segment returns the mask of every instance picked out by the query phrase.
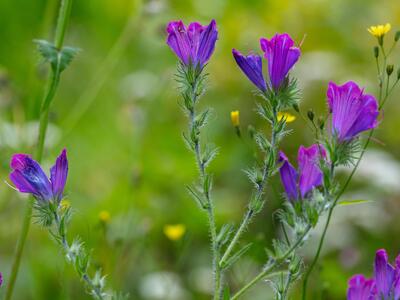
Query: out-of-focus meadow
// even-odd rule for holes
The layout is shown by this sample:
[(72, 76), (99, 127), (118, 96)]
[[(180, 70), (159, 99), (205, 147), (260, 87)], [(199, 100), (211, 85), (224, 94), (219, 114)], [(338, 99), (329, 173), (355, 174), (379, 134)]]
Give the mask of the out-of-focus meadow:
[[(186, 120), (178, 105), (179, 96), (174, 78), (176, 58), (165, 44), (165, 24), (172, 19), (208, 23), (212, 17), (218, 22), (219, 35), (216, 50), (208, 66), (210, 88), (202, 101), (215, 109), (205, 137), (220, 147), (219, 155), (212, 165), (218, 225), (230, 221), (238, 223), (251, 193), (251, 186), (242, 170), (251, 165), (254, 157), (254, 146), (245, 134), (249, 124), (259, 128), (263, 124), (255, 112), (254, 88), (236, 66), (231, 54), (233, 47), (245, 52), (252, 50), (259, 52), (258, 38), (271, 36), (276, 32), (288, 32), (299, 42), (304, 38), (301, 58), (294, 71), (302, 89), (302, 111), (313, 108), (318, 115), (326, 112), (326, 88), (330, 80), (340, 83), (352, 79), (365, 87), (368, 93), (377, 93), (376, 68), (372, 48), (376, 41), (365, 29), (372, 24), (390, 22), (393, 28), (388, 40), (400, 26), (400, 7), (397, 1), (347, 0), (253, 1), (225, 0), (178, 1), (156, 0), (88, 0), (74, 2), (65, 44), (81, 48), (80, 53), (63, 75), (51, 112), (51, 121), (45, 154), (45, 164), (48, 168), (63, 146), (69, 150), (70, 170), (66, 191), (74, 213), (69, 234), (81, 236), (93, 253), (93, 263), (109, 275), (107, 279), (110, 286), (131, 293), (131, 299), (210, 299), (210, 254), (206, 218), (186, 192), (185, 186), (196, 179), (194, 160), (182, 141), (182, 132), (186, 127)], [(312, 299), (344, 299), (348, 276), (354, 273), (370, 274), (375, 250), (384, 246), (394, 258), (400, 249), (400, 91), (396, 91), (388, 104), (373, 142), (344, 200), (363, 199), (371, 202), (337, 208), (320, 264), (312, 278)], [(46, 74), (32, 39), (48, 39), (52, 36), (58, 5), (56, 0), (1, 0), (0, 8), (0, 182), (8, 181), (10, 155), (16, 152), (33, 152), (36, 138), (37, 120)], [(88, 299), (75, 274), (45, 230), (34, 224), (30, 230), (14, 299)], [(254, 242), (249, 254), (228, 274), (233, 287), (237, 288), (250, 279), (266, 260), (265, 249), (278, 231), (273, 213), (282, 203), (280, 181), (276, 178), (269, 183), (267, 205), (251, 225), (242, 243)], [(22, 197), (4, 183), (0, 186), (0, 268), (6, 282), (27, 199)], [(313, 137), (304, 120), (298, 117), (290, 126), (294, 131), (284, 142), (283, 147), (293, 160), (299, 145), (312, 143)], [(252, 289), (245, 299), (272, 299), (270, 288), (264, 281)], [(229, 112), (238, 109), (241, 113), (241, 125), (245, 138), (239, 139), (230, 123)], [(307, 262), (316, 249), (317, 230), (303, 251)], [(184, 234), (166, 235), (166, 225), (184, 225)], [(297, 299), (299, 292), (295, 288), (292, 299)], [(400, 63), (400, 54), (391, 63)]]

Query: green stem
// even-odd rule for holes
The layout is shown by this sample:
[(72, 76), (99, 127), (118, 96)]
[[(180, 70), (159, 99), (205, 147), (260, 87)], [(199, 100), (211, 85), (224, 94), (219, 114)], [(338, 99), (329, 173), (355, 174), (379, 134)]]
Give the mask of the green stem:
[[(219, 300), (221, 296), (222, 292), (221, 286), (222, 276), (221, 269), (219, 263), (219, 251), (217, 241), (217, 231), (215, 219), (214, 206), (211, 198), (209, 192), (204, 192), (204, 197), (206, 198), (208, 205), (207, 212), (209, 223), (209, 227), (211, 238), (212, 247), (213, 263), (214, 285), (214, 300)], [(195, 153), (196, 162), (199, 169), (200, 179), (203, 185), (207, 174), (206, 173), (205, 166), (201, 159), (200, 139), (199, 137), (195, 143), (194, 151)], [(192, 96), (193, 108), (190, 114), (190, 133), (195, 125), (195, 108), (197, 101), (196, 91), (197, 89), (197, 79), (192, 86)]]
[(240, 298), (243, 294), (253, 286), (259, 281), (264, 278), (268, 275), (270, 275), (273, 270), (281, 264), (300, 246), (303, 241), (305, 237), (311, 229), (312, 228), (309, 224), (305, 229), (303, 233), (297, 238), (297, 240), (290, 249), (289, 249), (279, 258), (278, 258), (271, 264), (263, 270), (257, 275), (248, 283), (243, 287), (235, 294), (231, 298), (231, 300), (235, 300)]
[[(265, 186), (269, 177), (270, 177), (271, 171), (271, 157), (273, 157), (277, 147), (276, 142), (276, 135), (277, 133), (275, 128), (276, 126), (277, 113), (275, 107), (273, 110), (274, 115), (273, 118), (274, 118), (271, 125), (272, 129), (271, 138), (271, 149), (269, 153), (266, 157), (264, 163), (264, 167), (262, 173), (262, 178), (261, 183), (257, 186), (256, 196), (255, 196), (258, 201), (260, 200), (264, 192)], [(239, 239), (247, 227), (255, 213), (253, 209), (249, 207), (249, 208), (243, 218), (241, 224), (235, 234), (222, 257), (221, 261), (219, 263), (221, 267), (226, 261), (236, 245), (238, 243)]]
[[(34, 199), (30, 199), (27, 205), (23, 221), (21, 232), (20, 232), (10, 274), (5, 296), (5, 300), (10, 300), (13, 294), (15, 283), (17, 278), (23, 252), (30, 226), (32, 214)], [(49, 77), (45, 96), (42, 102), (42, 108), (40, 117), (39, 132), (36, 157), (37, 161), (40, 162), (42, 158), (48, 121), (49, 107), (51, 102), (54, 97), (59, 81), (59, 73), (52, 71), (52, 75)], [(55, 42), (56, 48), (61, 50), (64, 39), (66, 29), (71, 10), (72, 0), (62, 0), (59, 12), (59, 16), (56, 29)]]
[(352, 171), (348, 177), (344, 185), (336, 197), (329, 210), (327, 219), (325, 223), (323, 231), (318, 247), (316, 254), (306, 274), (303, 282), (302, 299), (305, 300), (306, 298), (308, 280), (320, 256), (323, 245), (328, 228), (330, 223), (333, 212), (336, 206), (338, 201), (347, 188), (355, 173), (368, 146), (372, 137), (374, 130), (371, 130), (367, 140), (365, 143), (361, 153)]

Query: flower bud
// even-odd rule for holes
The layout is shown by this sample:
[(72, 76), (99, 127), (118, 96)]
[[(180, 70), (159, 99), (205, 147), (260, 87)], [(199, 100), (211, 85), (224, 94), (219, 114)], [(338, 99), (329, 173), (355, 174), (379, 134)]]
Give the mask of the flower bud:
[(374, 53), (374, 57), (377, 58), (379, 57), (379, 47), (377, 46), (376, 45), (373, 49)]
[(300, 111), (299, 107), (297, 103), (296, 103), (292, 105), (293, 109), (297, 112), (299, 113)]
[(392, 64), (388, 65), (387, 64), (386, 72), (389, 77), (393, 72), (394, 68), (394, 65)]
[(397, 79), (400, 80), (400, 66), (397, 71)]
[(309, 109), (311, 110), (308, 110), (307, 115), (309, 119), (309, 120), (313, 122), (314, 120), (315, 115), (313, 111), (314, 110)]
[(235, 111), (233, 111), (230, 113), (232, 125), (235, 127), (238, 127), (240, 123), (239, 116), (239, 111), (237, 110)]
[(254, 127), (255, 126), (249, 125), (247, 129), (250, 137), (251, 138), (253, 139), (255, 135), (256, 131)]
[(394, 39), (396, 43), (400, 38), (400, 30), (395, 33), (395, 38)]
[(321, 130), (323, 130), (325, 125), (325, 121), (323, 117), (321, 115), (318, 119), (318, 125)]

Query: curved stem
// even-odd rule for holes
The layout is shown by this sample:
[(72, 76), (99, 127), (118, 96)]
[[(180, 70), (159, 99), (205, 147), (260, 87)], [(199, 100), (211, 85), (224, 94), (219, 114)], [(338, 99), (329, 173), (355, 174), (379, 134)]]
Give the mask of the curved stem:
[(303, 282), (302, 299), (305, 300), (306, 298), (307, 289), (308, 281), (309, 277), (313, 270), (320, 256), (323, 245), (328, 228), (330, 223), (333, 212), (340, 198), (347, 188), (355, 173), (368, 146), (372, 137), (374, 130), (371, 130), (367, 140), (364, 145), (361, 153), (352, 171), (348, 177), (344, 185), (335, 198), (329, 210), (327, 219), (325, 223), (322, 235), (318, 246), (317, 251), (311, 264), (306, 274)]
[(240, 298), (245, 292), (253, 286), (259, 281), (264, 278), (268, 275), (277, 267), (283, 262), (300, 246), (304, 239), (311, 229), (312, 228), (309, 224), (305, 229), (303, 233), (298, 237), (296, 242), (294, 243), (292, 247), (288, 249), (283, 256), (277, 259), (271, 264), (254, 277), (252, 280), (243, 287), (232, 297), (231, 296), (231, 300), (235, 300)]
[[(12, 297), (15, 284), (17, 278), (23, 252), (30, 226), (34, 199), (30, 199), (27, 205), (25, 212), (21, 231), (19, 235), (16, 250), (15, 252), (6, 292), (5, 296), (5, 300), (10, 300)], [(59, 73), (52, 71), (52, 75), (48, 79), (46, 92), (42, 102), (42, 108), (40, 117), (39, 132), (36, 157), (37, 161), (40, 162), (42, 158), (48, 121), (49, 107), (51, 102), (54, 97), (59, 81)], [(61, 49), (64, 39), (66, 29), (71, 10), (72, 0), (62, 0), (59, 12), (59, 15), (57, 23), (55, 40), (55, 44), (58, 49)]]

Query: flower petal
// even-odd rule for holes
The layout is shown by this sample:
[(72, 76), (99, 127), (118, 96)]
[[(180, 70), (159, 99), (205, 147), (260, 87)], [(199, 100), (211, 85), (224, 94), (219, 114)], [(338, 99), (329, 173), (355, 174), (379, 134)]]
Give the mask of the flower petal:
[(215, 44), (218, 38), (218, 33), (215, 20), (212, 20), (208, 26), (201, 32), (201, 35), (198, 49), (194, 60), (195, 60), (196, 63), (200, 63), (200, 67), (207, 63), (215, 49)]
[(283, 162), (283, 163), (280, 168), (280, 173), (281, 181), (284, 187), (286, 193), (289, 200), (297, 200), (298, 198), (298, 190), (297, 185), (298, 175), (296, 170), (290, 163), (288, 159), (285, 154), (281, 151), (280, 150), (279, 157), (279, 162)]
[(175, 53), (182, 62), (187, 65), (189, 63), (191, 56), (191, 45), (190, 40), (188, 36), (186, 28), (183, 22), (181, 21), (174, 21), (170, 22), (167, 26), (167, 31), (168, 35), (167, 39), (167, 43), (169, 46)]
[(262, 68), (262, 60), (261, 56), (257, 55), (251, 54), (247, 56), (243, 56), (240, 52), (235, 49), (231, 49), (235, 60), (239, 67), (252, 83), (253, 83), (262, 91), (266, 91), (267, 89), (266, 83), (263, 75)]
[(265, 57), (268, 61), (268, 68), (270, 81), (273, 88), (276, 92), (280, 88), (284, 80), (287, 76), (291, 68), (292, 68), (299, 58), (301, 53), (299, 48), (294, 47), (294, 42), (288, 33), (282, 34), (277, 34), (270, 40), (263, 38), (260, 39), (261, 48), (265, 53)]
[(381, 249), (376, 252), (374, 268), (374, 274), (378, 295), (384, 299), (388, 299), (390, 296), (392, 288), (395, 278), (395, 269), (388, 262), (388, 257), (386, 251), (383, 249)]
[(40, 200), (47, 201), (51, 199), (52, 195), (51, 185), (49, 180), (44, 172), (38, 163), (32, 159), (29, 155), (23, 154), (16, 154), (12, 157), (10, 166), (14, 170), (10, 175), (10, 179), (14, 184), (19, 191), (23, 193), (29, 193), (33, 194), (36, 198)]
[(348, 280), (347, 300), (371, 300), (375, 299), (373, 291), (373, 288), (375, 283), (373, 279), (366, 279), (363, 275), (359, 274), (357, 274), (350, 278), (349, 282)]
[(67, 156), (66, 149), (63, 149), (61, 153), (57, 159), (55, 164), (50, 170), (50, 179), (52, 187), (52, 190), (53, 196), (58, 202), (62, 200), (64, 188), (65, 186), (68, 174), (68, 161)]
[(337, 136), (340, 141), (349, 140), (353, 138), (360, 132), (376, 127), (378, 114), (379, 114), (377, 101), (372, 95), (363, 95), (363, 92), (356, 83), (349, 81), (343, 85), (339, 86), (332, 82), (329, 83), (327, 92), (328, 104), (332, 114), (332, 133), (337, 135)]
[(319, 160), (321, 157), (321, 153), (324, 158), (326, 157), (326, 152), (324, 148), (320, 145), (315, 144), (306, 149), (304, 146), (300, 146), (298, 153), (299, 175), (300, 173), (299, 183), (299, 187), (302, 198), (306, 197), (306, 194), (316, 187), (322, 184), (323, 180), (323, 175), (320, 169), (319, 164)]

